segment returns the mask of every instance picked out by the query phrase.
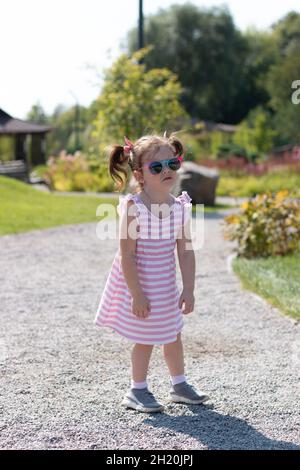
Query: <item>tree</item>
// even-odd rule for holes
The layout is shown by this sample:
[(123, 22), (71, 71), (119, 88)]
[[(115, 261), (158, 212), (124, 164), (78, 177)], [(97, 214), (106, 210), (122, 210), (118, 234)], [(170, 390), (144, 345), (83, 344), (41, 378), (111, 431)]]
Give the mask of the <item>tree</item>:
[[(247, 67), (249, 54), (249, 42), (235, 26), (227, 7), (207, 9), (200, 9), (195, 5), (188, 3), (184, 5), (173, 5), (167, 9), (160, 9), (157, 14), (145, 18), (145, 42), (154, 46), (144, 61), (148, 71), (155, 67), (166, 67), (177, 74), (183, 88), (183, 93), (180, 101), (190, 115), (195, 118), (224, 122), (236, 123), (246, 116), (250, 109), (256, 106), (258, 102), (252, 92), (253, 87), (249, 86), (249, 81), (251, 70)], [(127, 46), (129, 53), (137, 49), (137, 35), (136, 28), (128, 33)]]
[(245, 149), (248, 154), (257, 154), (261, 155), (266, 153), (271, 150), (274, 145), (274, 140), (278, 133), (272, 128), (272, 122), (270, 114), (261, 107), (258, 107), (249, 113), (246, 119), (241, 122), (233, 138), (233, 143)]
[(32, 106), (30, 110), (26, 115), (26, 119), (32, 122), (39, 124), (47, 124), (49, 123), (49, 119), (46, 114), (43, 108), (39, 102), (38, 102)]
[(260, 31), (252, 27), (245, 30), (244, 37), (247, 42), (247, 57), (244, 64), (244, 74), (246, 78), (245, 86), (243, 91), (245, 94), (243, 101), (249, 111), (255, 109), (259, 106), (263, 106), (270, 111), (269, 106), (270, 95), (266, 85), (266, 75), (270, 69), (270, 67), (276, 63), (278, 52), (278, 47), (271, 33), (267, 31)]
[[(77, 123), (76, 114), (77, 111), (75, 106), (68, 108), (63, 105), (57, 105), (51, 116), (49, 118), (49, 123), (54, 129), (47, 135), (47, 155), (58, 155), (61, 150), (65, 150), (70, 153), (73, 153), (77, 150), (86, 150), (88, 146), (88, 141), (87, 130), (90, 122), (91, 114), (89, 108), (85, 108), (84, 106), (79, 106), (79, 113), (80, 119)], [(76, 132), (79, 132), (79, 149), (77, 143)]]
[(292, 95), (295, 90), (291, 87), (293, 82), (300, 79), (300, 13), (291, 12), (273, 26), (273, 32), (272, 36), (277, 45), (277, 58), (276, 62), (270, 69), (265, 77), (266, 87), (271, 97), (269, 104), (274, 112), (274, 124), (280, 133), (280, 138), (276, 140), (278, 144), (293, 143), (299, 144), (300, 140), (300, 104), (296, 104), (292, 102)]
[(139, 60), (147, 55), (151, 48), (147, 47), (139, 50), (129, 57), (125, 54), (121, 55), (111, 67), (104, 71), (104, 85), (101, 93), (97, 101), (98, 109), (97, 116), (93, 123), (93, 130), (92, 134), (94, 150), (100, 145), (100, 150), (112, 140), (123, 142), (124, 135), (134, 140), (147, 133), (153, 131), (161, 132), (167, 129), (173, 129), (181, 126), (182, 122), (188, 117), (184, 110), (179, 103), (179, 99), (182, 89), (175, 74), (164, 68), (160, 69), (156, 68), (146, 71), (144, 63), (140, 64)]

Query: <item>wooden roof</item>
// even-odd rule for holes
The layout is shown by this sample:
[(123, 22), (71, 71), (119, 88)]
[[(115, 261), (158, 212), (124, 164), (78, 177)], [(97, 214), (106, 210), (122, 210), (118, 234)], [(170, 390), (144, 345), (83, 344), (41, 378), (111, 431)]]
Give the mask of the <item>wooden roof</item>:
[(213, 131), (219, 131), (229, 133), (233, 133), (236, 131), (237, 127), (236, 125), (221, 123), (217, 123), (210, 121), (203, 121), (204, 123), (205, 129), (210, 132)]
[(197, 118), (192, 118), (191, 120), (191, 124), (196, 127), (194, 131), (195, 132), (207, 132), (218, 131), (226, 133), (234, 133), (237, 129), (237, 125), (222, 123), (217, 123), (212, 121), (204, 120), (200, 120)]
[(0, 108), (0, 135), (28, 134), (33, 134), (49, 132), (52, 128), (51, 126), (38, 124), (23, 120), (14, 118)]

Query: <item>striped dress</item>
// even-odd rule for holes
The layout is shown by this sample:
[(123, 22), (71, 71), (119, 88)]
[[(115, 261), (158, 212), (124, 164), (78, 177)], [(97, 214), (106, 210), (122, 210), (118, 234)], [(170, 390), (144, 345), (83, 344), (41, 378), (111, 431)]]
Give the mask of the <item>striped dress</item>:
[(109, 327), (124, 337), (135, 343), (153, 345), (167, 344), (176, 341), (177, 335), (183, 328), (183, 315), (179, 305), (180, 294), (176, 281), (176, 264), (175, 255), (176, 239), (181, 226), (189, 221), (191, 216), (192, 200), (185, 190), (176, 199), (173, 195), (174, 202), (168, 213), (168, 217), (160, 218), (150, 212), (138, 194), (132, 195), (120, 196), (117, 208), (120, 217), (127, 201), (132, 199), (135, 203), (135, 214), (139, 228), (136, 243), (136, 250), (135, 257), (139, 279), (143, 291), (150, 303), (150, 309), (148, 318), (140, 318), (132, 313), (132, 297), (123, 274), (120, 259), (120, 246), (118, 249), (114, 259), (103, 291), (94, 322), (98, 326)]

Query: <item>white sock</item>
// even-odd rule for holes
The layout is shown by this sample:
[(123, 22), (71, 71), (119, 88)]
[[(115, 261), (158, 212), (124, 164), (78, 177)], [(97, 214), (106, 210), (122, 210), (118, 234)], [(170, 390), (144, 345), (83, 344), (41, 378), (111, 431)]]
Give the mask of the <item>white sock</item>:
[(147, 381), (148, 380), (146, 380), (142, 382), (135, 382), (132, 378), (131, 381), (131, 388), (142, 389), (147, 387), (148, 386)]
[(186, 381), (186, 376), (184, 375), (179, 375), (177, 376), (171, 376), (172, 384), (173, 385), (175, 385), (183, 382)]

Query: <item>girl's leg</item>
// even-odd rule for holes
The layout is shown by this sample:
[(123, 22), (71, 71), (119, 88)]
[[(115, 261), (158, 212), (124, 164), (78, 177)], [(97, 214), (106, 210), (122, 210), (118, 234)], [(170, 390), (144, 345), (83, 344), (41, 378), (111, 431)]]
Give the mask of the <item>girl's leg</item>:
[(146, 381), (147, 374), (151, 355), (153, 349), (153, 345), (135, 344), (132, 350), (131, 356), (132, 368), (132, 378), (134, 382), (142, 382)]
[(181, 333), (179, 333), (175, 342), (163, 345), (163, 349), (164, 355), (165, 360), (169, 369), (171, 377), (184, 375), (184, 358), (183, 347), (181, 337)]
[(164, 409), (163, 405), (157, 402), (153, 394), (149, 391), (147, 381), (146, 379), (151, 355), (153, 347), (152, 345), (135, 344), (132, 349), (131, 357), (132, 359), (132, 374), (131, 387), (129, 392), (127, 392), (122, 401), (122, 405), (142, 412), (158, 412)]
[(181, 339), (181, 334), (179, 333), (175, 342), (164, 345), (164, 356), (170, 372), (172, 383), (172, 388), (170, 393), (171, 397), (171, 401), (177, 403), (200, 404), (209, 399), (209, 396), (204, 392), (197, 393), (188, 383), (184, 374), (184, 360), (183, 347)]

